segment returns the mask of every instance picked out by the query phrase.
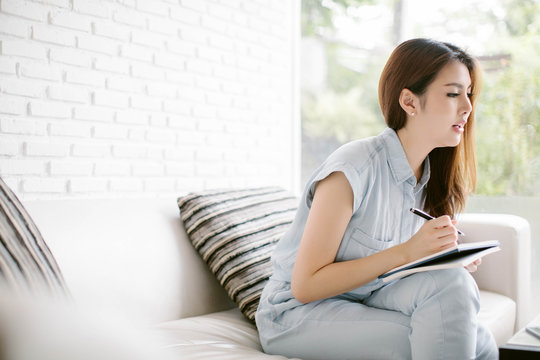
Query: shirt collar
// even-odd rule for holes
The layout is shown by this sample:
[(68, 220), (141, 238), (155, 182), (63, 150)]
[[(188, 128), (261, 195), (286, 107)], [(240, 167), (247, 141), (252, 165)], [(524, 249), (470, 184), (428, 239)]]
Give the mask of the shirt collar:
[(417, 186), (420, 188), (424, 187), (427, 183), (430, 177), (430, 165), (429, 154), (424, 161), (423, 172), (423, 173)]
[(420, 188), (426, 185), (430, 176), (430, 166), (429, 157), (426, 157), (423, 168), (423, 173), (417, 185), (416, 179), (406, 157), (404, 150), (396, 132), (390, 128), (386, 128), (382, 134), (388, 156), (388, 163), (394, 178), (397, 183), (400, 184), (407, 181), (413, 186)]

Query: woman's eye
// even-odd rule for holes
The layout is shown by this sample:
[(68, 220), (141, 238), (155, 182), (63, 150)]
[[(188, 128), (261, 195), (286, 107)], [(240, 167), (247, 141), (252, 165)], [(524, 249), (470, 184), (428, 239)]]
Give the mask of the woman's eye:
[(457, 93), (448, 93), (447, 96), (452, 97), (456, 97), (460, 95)]

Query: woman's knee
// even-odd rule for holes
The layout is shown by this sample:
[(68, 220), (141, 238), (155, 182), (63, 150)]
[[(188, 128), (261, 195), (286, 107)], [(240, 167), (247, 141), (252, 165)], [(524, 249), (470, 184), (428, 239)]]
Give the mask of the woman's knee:
[(468, 271), (463, 268), (456, 268), (454, 269), (447, 269), (433, 272), (433, 276), (438, 283), (441, 288), (445, 288), (449, 291), (456, 291), (462, 294), (464, 293), (469, 294), (472, 296), (478, 296), (478, 289), (475, 281)]
[(450, 299), (456, 298), (459, 299), (468, 299), (477, 300), (479, 295), (477, 286), (473, 278), (465, 269), (460, 268), (458, 269), (446, 269), (430, 271), (414, 274), (418, 276), (415, 281), (418, 285), (415, 290), (417, 297), (426, 298), (430, 298), (434, 296)]
[(479, 303), (479, 292), (475, 281), (466, 269), (460, 268), (458, 269), (449, 269), (434, 271), (430, 272), (434, 283), (441, 301), (459, 304), (462, 308), (469, 307), (473, 312), (478, 311)]

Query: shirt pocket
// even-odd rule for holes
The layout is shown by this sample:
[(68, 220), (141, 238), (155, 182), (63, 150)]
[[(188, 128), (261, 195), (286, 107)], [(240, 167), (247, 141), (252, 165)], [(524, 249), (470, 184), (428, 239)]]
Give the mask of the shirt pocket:
[(371, 255), (385, 249), (386, 249), (393, 245), (391, 240), (379, 240), (365, 233), (359, 228), (354, 228), (343, 249), (340, 260), (349, 260), (363, 257)]

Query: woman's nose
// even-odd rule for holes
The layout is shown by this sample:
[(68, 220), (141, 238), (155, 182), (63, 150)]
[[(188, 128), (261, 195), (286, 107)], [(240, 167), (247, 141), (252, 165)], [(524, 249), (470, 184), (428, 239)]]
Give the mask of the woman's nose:
[(465, 100), (463, 103), (462, 108), (462, 112), (465, 114), (467, 114), (471, 112), (472, 110), (472, 105), (471, 100), (468, 95), (465, 96)]

